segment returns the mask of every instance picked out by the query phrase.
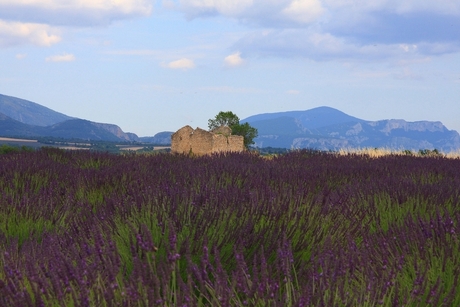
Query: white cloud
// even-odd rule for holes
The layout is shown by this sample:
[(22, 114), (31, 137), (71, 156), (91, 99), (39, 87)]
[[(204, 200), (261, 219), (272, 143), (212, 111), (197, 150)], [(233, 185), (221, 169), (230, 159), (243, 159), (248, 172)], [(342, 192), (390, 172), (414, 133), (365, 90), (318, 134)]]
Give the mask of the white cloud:
[(187, 59), (188, 58), (183, 58), (178, 60), (170, 62), (165, 66), (172, 69), (182, 69), (184, 70), (191, 69), (195, 68), (195, 64), (194, 64), (193, 60)]
[(286, 91), (287, 94), (292, 95), (296, 95), (300, 94), (300, 91), (298, 90), (290, 90)]
[(46, 60), (48, 62), (68, 62), (75, 61), (76, 58), (75, 57), (73, 54), (69, 54), (65, 53), (64, 54), (47, 57)]
[(406, 52), (416, 51), (415, 50), (417, 49), (417, 45), (399, 44), (400, 48)]
[(194, 0), (180, 0), (180, 8), (190, 15), (220, 14), (226, 16), (237, 16), (244, 13), (248, 9), (253, 5), (255, 0)]
[(23, 59), (27, 57), (27, 54), (16, 54), (15, 58), (20, 60)]
[(0, 19), (7, 20), (12, 20), (20, 22), (29, 22), (56, 25), (74, 25), (81, 26), (103, 24), (108, 24), (112, 20), (128, 18), (135, 16), (144, 16), (151, 13), (153, 6), (153, 0), (68, 0), (64, 1), (60, 0), (0, 0)]
[(49, 26), (40, 24), (13, 22), (7, 22), (0, 20), (0, 47), (7, 47), (25, 44), (31, 44), (41, 46), (50, 46), (60, 41), (59, 31)]
[(54, 10), (58, 9), (67, 8), (77, 8), (106, 9), (117, 8), (121, 10), (126, 11), (145, 10), (145, 7), (151, 7), (151, 1), (141, 0), (73, 0), (69, 0), (65, 1), (59, 0), (0, 0), (0, 6), (7, 6), (11, 5), (20, 6), (38, 6)]
[(56, 26), (82, 26), (107, 25), (113, 20), (129, 18), (137, 16), (144, 16), (150, 14), (155, 0), (37, 0), (0, 0), (0, 47), (6, 47), (24, 44), (32, 44), (40, 46), (51, 46), (61, 40), (60, 30)]
[(316, 20), (323, 14), (324, 10), (321, 5), (321, 3), (317, 0), (294, 0), (289, 6), (284, 9), (280, 12), (289, 19), (297, 22), (303, 24), (308, 24)]
[(266, 26), (281, 25), (286, 25), (307, 24), (316, 20), (322, 15), (323, 11), (320, 0), (220, 0), (180, 0), (178, 9), (184, 12), (188, 18), (203, 17), (217, 15), (238, 19), (245, 23), (257, 24)]
[(333, 18), (336, 13), (343, 14), (347, 16), (357, 16), (361, 14), (367, 14), (373, 12), (380, 12), (404, 14), (408, 13), (421, 12), (435, 13), (451, 15), (460, 15), (460, 1), (456, 0), (442, 0), (438, 1), (428, 0), (316, 0), (202, 0), (179, 0), (175, 2), (172, 0), (163, 0), (163, 7), (175, 8), (183, 11), (187, 16), (191, 18), (214, 15), (220, 15), (260, 24), (266, 24), (272, 22), (273, 27), (281, 19), (285, 18), (289, 21), (303, 24), (307, 24), (326, 14)]
[(460, 26), (460, 18), (448, 17), (437, 15), (428, 17), (424, 15), (396, 16), (383, 13), (372, 20), (360, 19), (357, 24), (347, 27), (340, 23), (316, 23), (311, 26), (265, 30), (267, 29), (256, 30), (245, 35), (231, 47), (237, 49), (249, 56), (303, 57), (319, 61), (340, 60), (351, 60), (356, 62), (418, 60), (437, 55), (460, 53)]
[(226, 57), (225, 56), (224, 62), (226, 66), (230, 67), (234, 67), (241, 66), (243, 63), (244, 65), (244, 61), (241, 57), (241, 52), (237, 52), (235, 53), (230, 55)]
[(460, 47), (449, 44), (436, 44), (422, 43), (417, 45), (391, 44), (363, 44), (327, 33), (319, 33), (314, 31), (301, 29), (288, 29), (290, 30), (262, 31), (254, 32), (244, 37), (238, 42), (233, 47), (238, 49), (245, 53), (260, 56), (297, 57), (303, 57), (312, 59), (318, 61), (327, 61), (336, 59), (341, 60), (350, 60), (358, 62), (375, 61), (393, 59), (397, 59), (401, 60), (408, 59), (412, 60), (426, 58), (427, 55), (434, 55), (452, 52), (460, 52)]
[(383, 11), (399, 13), (410, 13), (424, 11), (451, 15), (452, 14), (456, 15), (460, 14), (460, 2), (457, 0), (442, 0), (438, 1), (428, 0), (375, 0), (371, 1), (367, 0), (322, 0), (323, 4), (333, 10), (352, 10), (356, 12), (360, 12)]
[[(233, 1), (223, 0), (176, 0), (174, 7), (191, 19), (218, 15), (237, 20), (243, 25), (250, 24), (255, 30), (251, 33), (247, 33), (231, 48), (239, 50), (248, 56), (256, 54), (289, 57), (308, 57), (316, 60), (347, 59), (364, 60), (387, 59), (391, 58), (402, 59), (412, 56), (426, 56), (460, 52), (460, 35), (458, 31), (460, 27), (460, 0), (371, 0), (237, 0)], [(236, 57), (225, 58), (225, 64), (230, 67)], [(171, 0), (165, 2), (171, 7)]]

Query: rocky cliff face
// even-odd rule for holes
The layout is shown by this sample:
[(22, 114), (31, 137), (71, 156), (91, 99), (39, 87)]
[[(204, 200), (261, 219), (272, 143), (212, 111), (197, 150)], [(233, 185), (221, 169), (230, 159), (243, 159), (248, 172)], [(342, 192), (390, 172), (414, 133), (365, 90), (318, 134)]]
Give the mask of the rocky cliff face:
[(312, 148), (323, 150), (337, 150), (343, 148), (386, 148), (396, 150), (410, 150), (417, 151), (421, 149), (436, 149), (447, 152), (460, 150), (460, 136), (455, 130), (449, 130), (440, 122), (422, 121), (410, 122), (400, 119), (395, 119), (375, 121), (367, 121), (349, 116), (335, 109), (322, 107), (313, 110), (290, 112), (291, 117), (286, 116), (286, 112), (280, 113), (265, 114), (261, 116), (252, 116), (253, 120), (243, 120), (259, 130), (259, 135), (255, 140), (255, 147)]
[(95, 127), (101, 128), (111, 133), (117, 137), (121, 140), (128, 141), (128, 142), (135, 141), (139, 141), (139, 139), (137, 135), (133, 133), (127, 133), (123, 132), (121, 128), (119, 126), (112, 124), (97, 123), (93, 123)]
[(384, 120), (373, 122), (366, 123), (371, 126), (378, 127), (384, 127), (380, 131), (388, 135), (392, 131), (396, 129), (402, 129), (405, 131), (433, 132), (443, 132), (447, 131), (447, 130), (442, 123), (438, 121), (434, 122), (426, 121), (408, 122), (404, 120), (398, 119), (400, 120), (391, 119), (393, 120)]

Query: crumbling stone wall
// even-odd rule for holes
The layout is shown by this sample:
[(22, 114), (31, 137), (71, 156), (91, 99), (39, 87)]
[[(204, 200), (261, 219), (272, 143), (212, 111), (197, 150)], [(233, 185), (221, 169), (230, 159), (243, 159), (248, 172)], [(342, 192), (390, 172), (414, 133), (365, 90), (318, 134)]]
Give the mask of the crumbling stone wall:
[(232, 131), (230, 127), (226, 126), (220, 126), (220, 127), (213, 129), (211, 132), (215, 134), (219, 134), (227, 136), (231, 135)]
[(171, 136), (171, 151), (177, 153), (182, 153), (187, 154), (192, 153), (198, 155), (202, 155), (219, 152), (230, 152), (228, 151), (237, 152), (244, 151), (244, 138), (241, 136), (231, 135), (231, 128), (224, 126), (220, 127), (210, 132), (199, 128), (194, 129), (187, 125), (180, 129)]
[(189, 153), (191, 149), (191, 136), (193, 133), (194, 129), (188, 125), (183, 127), (171, 135), (171, 150), (172, 152), (183, 153)]
[(198, 155), (203, 155), (209, 153), (213, 151), (213, 134), (205, 130), (198, 128), (196, 128), (193, 132), (191, 136), (191, 152)]
[(227, 137), (227, 151), (237, 152), (246, 150), (245, 149), (244, 142), (244, 138), (243, 136), (235, 135), (231, 135)]

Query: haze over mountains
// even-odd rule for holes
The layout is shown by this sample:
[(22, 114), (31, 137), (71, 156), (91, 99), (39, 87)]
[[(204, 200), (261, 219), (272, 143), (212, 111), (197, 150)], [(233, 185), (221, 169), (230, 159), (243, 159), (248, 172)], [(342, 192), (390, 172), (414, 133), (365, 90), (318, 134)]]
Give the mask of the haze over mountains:
[[(440, 122), (424, 121), (410, 122), (400, 119), (394, 119), (374, 121), (368, 121), (351, 116), (330, 107), (320, 107), (309, 110), (272, 113), (254, 115), (242, 120), (257, 128), (259, 136), (255, 140), (255, 147), (298, 148), (311, 148), (323, 150), (337, 150), (343, 148), (385, 148), (397, 150), (404, 150), (437, 149), (444, 152), (456, 151), (460, 150), (460, 135), (455, 130), (449, 130)], [(0, 94), (0, 136), (13, 137), (56, 137), (66, 139), (94, 140), (120, 142), (143, 142), (166, 145), (170, 144), (170, 137), (173, 132), (165, 131), (150, 137), (139, 137), (135, 134), (122, 131), (117, 125), (98, 123), (76, 118), (57, 112), (33, 102)]]
[(14, 97), (2, 95), (0, 93), (0, 113), (2, 113), (10, 118), (25, 124), (36, 126), (48, 126), (74, 118), (63, 114), (52, 110), (43, 106), (29, 101)]
[(314, 148), (322, 150), (338, 150), (342, 148), (386, 148), (396, 150), (404, 150), (437, 149), (444, 152), (460, 150), (460, 136), (457, 131), (447, 129), (441, 122), (425, 121), (408, 122), (401, 119), (394, 119), (374, 121), (368, 121), (351, 116), (330, 107), (319, 107), (305, 111), (294, 111), (255, 115), (247, 118), (241, 122), (247, 122), (252, 126), (258, 129), (258, 136), (255, 141), (257, 147), (310, 148)]
[(164, 138), (161, 133), (158, 140), (153, 136), (145, 139), (133, 133), (125, 133), (119, 126), (112, 124), (98, 123), (82, 119), (74, 118), (52, 110), (33, 102), (14, 97), (2, 95), (0, 94), (0, 136), (27, 137), (52, 137), (68, 139), (77, 139), (99, 141), (126, 142), (149, 142), (157, 144), (169, 144), (164, 142)]

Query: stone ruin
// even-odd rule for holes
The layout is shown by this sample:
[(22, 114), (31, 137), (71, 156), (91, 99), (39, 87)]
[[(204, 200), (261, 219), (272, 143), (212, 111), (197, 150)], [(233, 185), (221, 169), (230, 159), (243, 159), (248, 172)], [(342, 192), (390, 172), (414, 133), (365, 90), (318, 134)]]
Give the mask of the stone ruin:
[(171, 152), (186, 154), (192, 153), (196, 155), (203, 155), (222, 152), (240, 152), (245, 150), (243, 136), (231, 135), (231, 128), (226, 126), (222, 126), (211, 131), (207, 131), (200, 128), (194, 129), (188, 125), (183, 127), (171, 135)]

